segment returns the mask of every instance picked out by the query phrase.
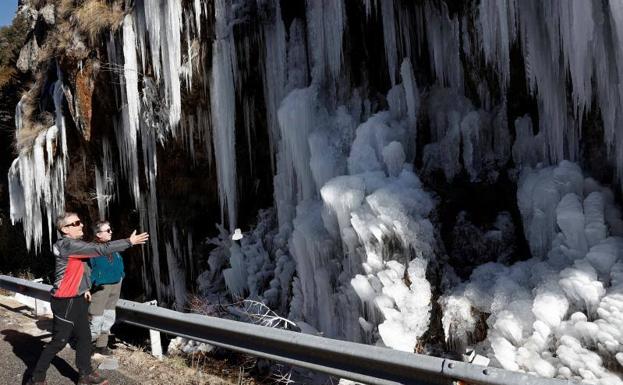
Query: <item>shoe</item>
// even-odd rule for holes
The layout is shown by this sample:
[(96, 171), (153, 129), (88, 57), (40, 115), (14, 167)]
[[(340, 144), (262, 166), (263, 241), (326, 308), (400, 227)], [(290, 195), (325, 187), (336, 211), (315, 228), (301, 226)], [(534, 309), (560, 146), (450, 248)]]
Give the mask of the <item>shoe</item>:
[(80, 376), (79, 380), (77, 384), (80, 385), (107, 385), (109, 384), (108, 380), (96, 371), (92, 371), (89, 375), (84, 376)]
[(103, 356), (112, 356), (113, 354), (113, 352), (107, 347), (97, 347), (93, 349), (93, 354), (99, 354)]

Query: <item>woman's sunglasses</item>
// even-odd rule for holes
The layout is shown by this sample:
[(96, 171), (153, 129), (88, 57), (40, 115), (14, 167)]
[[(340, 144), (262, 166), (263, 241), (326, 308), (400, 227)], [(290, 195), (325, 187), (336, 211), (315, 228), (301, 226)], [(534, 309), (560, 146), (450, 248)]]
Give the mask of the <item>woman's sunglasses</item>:
[(110, 229), (101, 230), (97, 233), (101, 233), (105, 232), (108, 233), (112, 233), (112, 229), (108, 228)]

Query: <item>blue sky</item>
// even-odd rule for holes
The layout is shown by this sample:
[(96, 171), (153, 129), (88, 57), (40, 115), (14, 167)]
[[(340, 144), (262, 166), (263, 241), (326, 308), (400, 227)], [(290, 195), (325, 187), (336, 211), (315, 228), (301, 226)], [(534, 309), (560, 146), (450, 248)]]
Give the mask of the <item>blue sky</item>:
[(0, 0), (0, 26), (4, 26), (10, 24), (15, 14), (16, 9), (18, 0)]

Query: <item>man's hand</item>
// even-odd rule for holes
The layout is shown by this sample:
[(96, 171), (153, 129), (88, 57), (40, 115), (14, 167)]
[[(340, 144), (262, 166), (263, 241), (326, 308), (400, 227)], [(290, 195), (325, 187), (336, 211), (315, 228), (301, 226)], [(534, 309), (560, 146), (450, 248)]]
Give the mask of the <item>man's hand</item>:
[(138, 245), (145, 244), (149, 238), (149, 234), (147, 232), (136, 235), (136, 230), (130, 235), (129, 240), (132, 245)]
[(87, 302), (91, 302), (91, 298), (92, 298), (90, 291), (86, 291), (84, 294), (84, 298), (85, 298)]

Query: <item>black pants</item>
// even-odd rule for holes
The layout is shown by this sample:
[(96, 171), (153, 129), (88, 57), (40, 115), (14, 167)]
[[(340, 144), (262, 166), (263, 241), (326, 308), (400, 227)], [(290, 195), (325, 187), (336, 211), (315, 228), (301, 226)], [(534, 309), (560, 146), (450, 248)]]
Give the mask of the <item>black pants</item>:
[(91, 340), (88, 316), (88, 301), (82, 296), (68, 298), (58, 298), (52, 297), (50, 302), (53, 315), (53, 333), (52, 340), (46, 346), (42, 352), (33, 372), (32, 378), (36, 381), (42, 381), (45, 379), (47, 370), (56, 354), (64, 348), (73, 332), (76, 339), (76, 358), (75, 362), (81, 376), (91, 374), (92, 369), (90, 360), (91, 352)]

